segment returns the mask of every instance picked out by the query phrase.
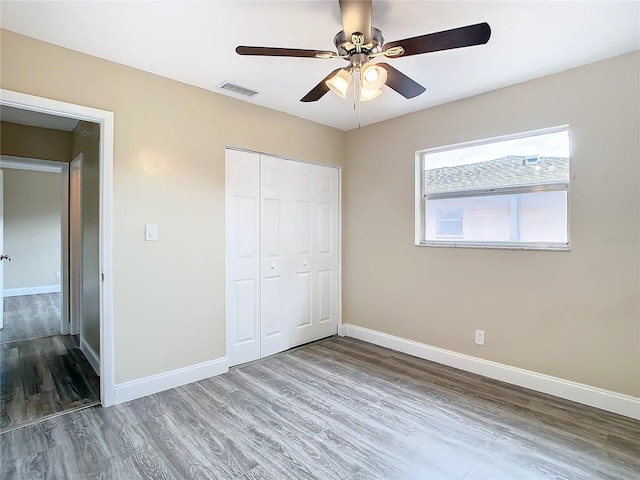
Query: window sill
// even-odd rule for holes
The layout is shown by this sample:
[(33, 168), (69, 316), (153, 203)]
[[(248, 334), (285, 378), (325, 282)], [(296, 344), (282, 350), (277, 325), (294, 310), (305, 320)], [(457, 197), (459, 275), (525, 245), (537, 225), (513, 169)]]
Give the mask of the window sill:
[(490, 242), (467, 242), (435, 241), (423, 241), (425, 242), (416, 243), (415, 246), (428, 247), (461, 248), (485, 249), (518, 250), (558, 251), (570, 251), (571, 249), (570, 244), (540, 243), (523, 243), (519, 244), (504, 242), (506, 243)]

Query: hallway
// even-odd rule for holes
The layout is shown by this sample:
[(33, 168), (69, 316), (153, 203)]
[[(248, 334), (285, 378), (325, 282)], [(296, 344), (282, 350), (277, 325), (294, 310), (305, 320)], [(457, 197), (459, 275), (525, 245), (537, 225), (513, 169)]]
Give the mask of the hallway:
[(4, 343), (59, 334), (61, 333), (61, 293), (47, 293), (41, 294), (16, 296), (4, 298), (4, 326), (0, 331), (0, 343)]

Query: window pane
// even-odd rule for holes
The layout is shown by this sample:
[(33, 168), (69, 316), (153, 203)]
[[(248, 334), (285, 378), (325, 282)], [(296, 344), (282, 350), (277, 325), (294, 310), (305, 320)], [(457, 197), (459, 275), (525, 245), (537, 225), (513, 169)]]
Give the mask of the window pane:
[[(567, 191), (560, 191), (528, 193), (509, 195), (495, 195), (425, 200), (425, 241), (442, 241), (442, 236), (457, 235), (455, 243), (474, 242), (542, 243), (567, 243)], [(449, 220), (442, 221), (441, 212), (446, 211), (451, 212), (457, 210), (465, 214), (459, 221)]]
[(463, 208), (441, 208), (438, 210), (438, 214), (440, 221), (447, 220), (454, 220), (461, 221), (463, 214)]
[(533, 186), (569, 183), (569, 142), (568, 131), (564, 130), (559, 132), (501, 141), (448, 150), (440, 152), (424, 154), (424, 193), (428, 195), (445, 193), (508, 188), (522, 186)]
[(461, 236), (463, 233), (463, 208), (438, 208), (438, 217), (437, 234), (440, 236)]

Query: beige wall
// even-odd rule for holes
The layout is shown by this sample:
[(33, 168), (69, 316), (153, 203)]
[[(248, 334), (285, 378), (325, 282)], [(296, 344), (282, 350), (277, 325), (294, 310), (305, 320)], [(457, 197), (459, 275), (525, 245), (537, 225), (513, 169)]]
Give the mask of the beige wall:
[[(344, 321), (444, 348), (640, 397), (639, 264), (639, 184), (639, 57), (632, 54), (346, 133), (12, 33), (1, 31), (2, 88), (115, 111), (114, 194), (114, 273), (116, 384), (217, 358), (225, 354), (224, 292), (224, 146), (236, 146), (314, 162), (341, 164), (346, 157), (344, 195)], [(573, 183), (571, 189), (571, 253), (422, 248), (413, 246), (413, 159), (415, 150), (567, 123), (571, 124)], [(144, 223), (159, 224), (159, 241), (144, 242)], [(473, 345), (475, 328), (486, 330), (486, 346)], [(608, 242), (628, 238), (631, 242)]]
[(99, 197), (100, 187), (99, 156), (100, 126), (95, 123), (80, 121), (72, 133), (72, 160), (82, 153), (81, 181), (82, 243), (82, 289), (81, 336), (98, 355), (100, 354), (100, 305), (99, 236)]
[(55, 273), (61, 270), (61, 227), (62, 205), (62, 181), (60, 173), (53, 173), (8, 169), (4, 168), (3, 173), (4, 229), (4, 252), (11, 257), (12, 262), (4, 262), (4, 289), (27, 288), (31, 287), (60, 285), (60, 278), (56, 278)]
[[(224, 271), (224, 148), (228, 145), (314, 162), (342, 164), (344, 152), (344, 133), (318, 124), (48, 44), (3, 30), (1, 34), (1, 84), (3, 88), (107, 110), (115, 112), (114, 179), (114, 317), (116, 384), (225, 356)], [(154, 242), (144, 242), (144, 223), (158, 223), (159, 240)]]
[(0, 123), (0, 152), (4, 155), (68, 162), (70, 161), (71, 149), (71, 132), (61, 131), (37, 127), (20, 125), (4, 121)]
[[(344, 178), (344, 321), (450, 350), (638, 397), (640, 393), (640, 82), (640, 56), (638, 52), (348, 132)], [(570, 124), (572, 148), (570, 207), (571, 252), (554, 252), (416, 247), (414, 243), (414, 154), (416, 150), (564, 124)], [(474, 345), (474, 329), (486, 330), (486, 346)]]

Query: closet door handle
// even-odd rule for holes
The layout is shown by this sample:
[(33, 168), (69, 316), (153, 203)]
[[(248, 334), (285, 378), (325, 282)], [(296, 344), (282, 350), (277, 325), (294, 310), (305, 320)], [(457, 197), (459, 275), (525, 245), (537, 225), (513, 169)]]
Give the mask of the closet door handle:
[(3, 254), (1, 255), (0, 256), (0, 261), (5, 260), (9, 260), (7, 261), (11, 262), (11, 257), (9, 255)]
[(271, 265), (270, 268), (271, 270), (275, 270), (276, 266), (275, 268), (275, 265)]
[(305, 260), (303, 263), (303, 266), (307, 266), (308, 264)]

